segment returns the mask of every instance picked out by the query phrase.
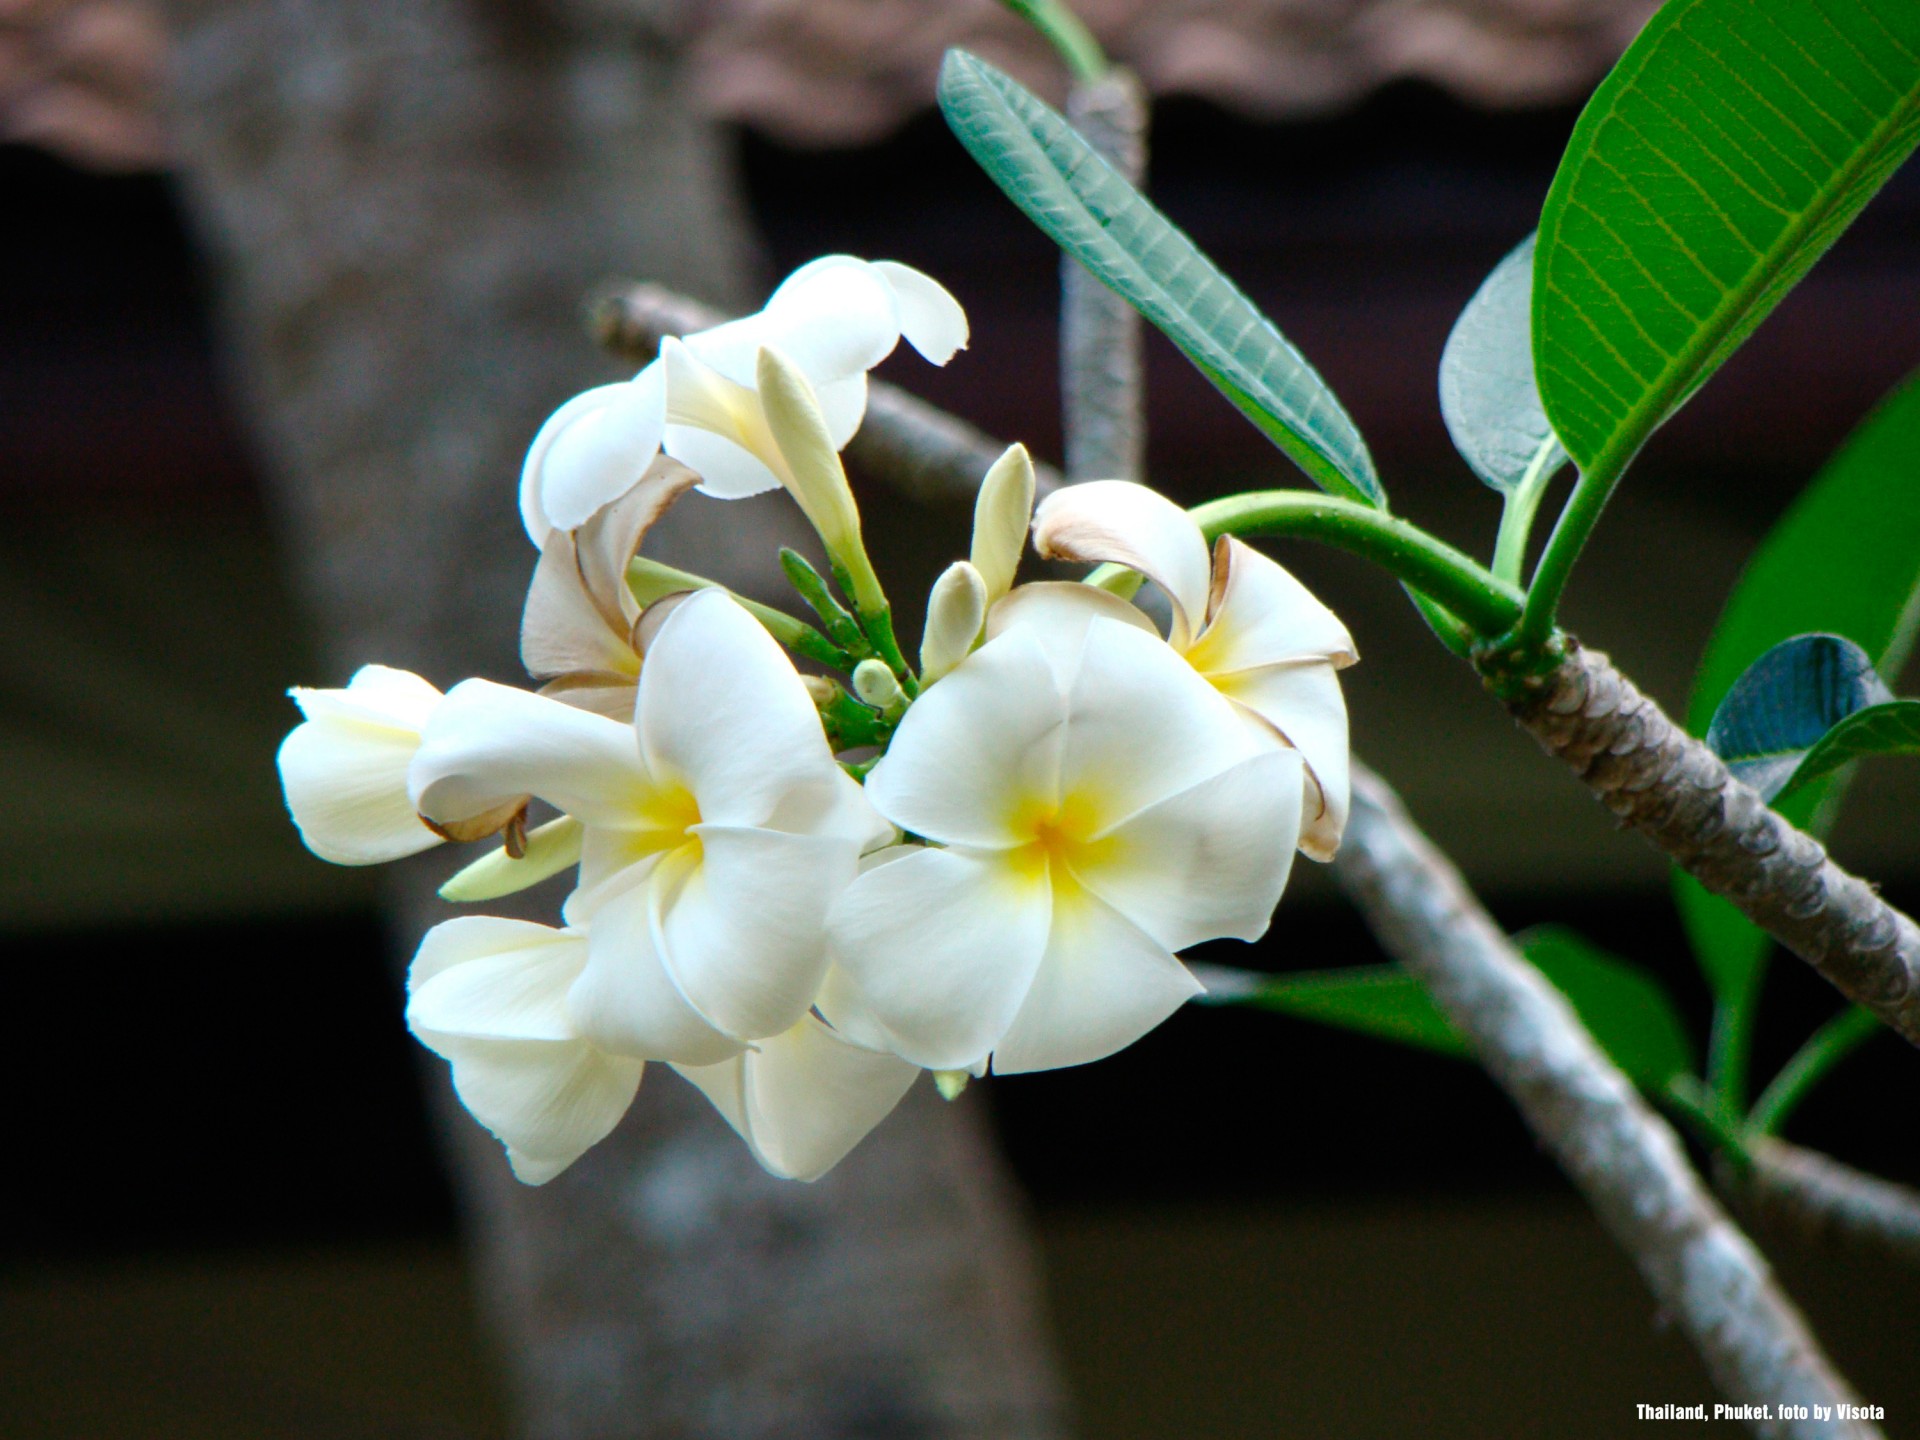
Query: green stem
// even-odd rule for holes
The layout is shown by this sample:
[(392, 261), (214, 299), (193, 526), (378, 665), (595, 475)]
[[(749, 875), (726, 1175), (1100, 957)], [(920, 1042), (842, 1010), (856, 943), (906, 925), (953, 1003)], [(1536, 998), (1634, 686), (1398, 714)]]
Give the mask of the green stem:
[(1515, 636), (1523, 649), (1543, 646), (1554, 629), (1561, 599), (1580, 554), (1632, 456), (1614, 458), (1610, 452), (1602, 456), (1593, 470), (1582, 473), (1557, 521), (1528, 588), (1524, 611)]
[(1752, 1110), (1747, 1123), (1750, 1133), (1775, 1134), (1789, 1116), (1824, 1075), (1883, 1027), (1874, 1013), (1856, 1006), (1833, 1018), (1809, 1038), (1769, 1084)]
[(890, 607), (882, 605), (878, 610), (860, 612), (859, 618), (864, 631), (879, 658), (892, 670), (909, 702), (919, 694), (920, 685), (916, 675), (901, 651), (891, 621)]
[(1694, 1128), (1703, 1141), (1738, 1161), (1747, 1161), (1747, 1141), (1745, 1133), (1720, 1107), (1708, 1086), (1696, 1076), (1683, 1074), (1672, 1077), (1663, 1089), (1662, 1096), (1669, 1106)]
[[(853, 660), (871, 653), (865, 636), (856, 620), (832, 595), (825, 580), (805, 558), (791, 548), (782, 547), (778, 559), (784, 573), (796, 591), (821, 620), (832, 642), (838, 646)], [(851, 663), (836, 668), (851, 669)]]
[(705, 588), (720, 589), (762, 624), (781, 644), (794, 653), (841, 670), (849, 669), (856, 659), (816, 629), (797, 618), (733, 592), (711, 580), (643, 557), (635, 557), (628, 569), (628, 585), (642, 609), (667, 595)]
[(1082, 21), (1065, 6), (1054, 0), (1001, 0), (1006, 8), (1034, 27), (1053, 47), (1076, 80), (1082, 82), (1096, 80), (1106, 73), (1109, 63), (1098, 43)]
[(1729, 1113), (1740, 1114), (1746, 1110), (1750, 1082), (1752, 1041), (1768, 956), (1763, 954), (1751, 973), (1747, 975), (1736, 990), (1716, 1003), (1710, 1035), (1707, 1074), (1719, 1104)]
[(1515, 584), (1522, 583), (1527, 546), (1539, 505), (1557, 468), (1547, 465), (1558, 447), (1558, 441), (1550, 439), (1537, 453), (1518, 484), (1504, 494), (1502, 512), (1493, 561), (1493, 573), (1499, 578)]
[(1520, 619), (1525, 598), (1517, 586), (1498, 578), (1467, 556), (1410, 523), (1359, 502), (1306, 491), (1283, 490), (1240, 494), (1203, 504), (1190, 512), (1210, 540), (1221, 534), (1291, 536), (1316, 540), (1372, 560), (1464, 622), (1479, 636), (1490, 638), (1507, 632)]

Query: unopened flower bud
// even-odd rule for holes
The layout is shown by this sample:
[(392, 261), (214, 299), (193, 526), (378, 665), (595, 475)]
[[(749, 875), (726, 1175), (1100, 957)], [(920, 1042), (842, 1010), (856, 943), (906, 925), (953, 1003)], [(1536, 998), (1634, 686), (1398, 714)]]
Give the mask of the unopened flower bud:
[(770, 346), (760, 350), (757, 363), (758, 390), (767, 425), (786, 465), (785, 483), (835, 562), (846, 571), (852, 582), (856, 604), (863, 609), (876, 610), (884, 603), (865, 553), (858, 510), (842, 464), (811, 384), (795, 364)]
[(815, 675), (802, 675), (802, 681), (810, 698), (817, 707), (823, 707), (831, 704), (840, 693), (840, 687), (832, 681), (824, 677)]
[(986, 602), (989, 606), (1010, 590), (1026, 539), (1034, 501), (1035, 479), (1032, 463), (1024, 446), (1014, 443), (990, 468), (977, 494), (970, 561), (985, 583)]
[(896, 677), (884, 662), (870, 658), (859, 662), (852, 674), (853, 687), (856, 695), (865, 703), (884, 712), (892, 709), (902, 703), (904, 697)]
[(935, 1085), (942, 1098), (948, 1101), (956, 1100), (964, 1091), (971, 1077), (969, 1071), (963, 1069), (933, 1070)]
[(929, 684), (949, 672), (967, 656), (981, 632), (988, 602), (988, 589), (977, 567), (963, 560), (950, 566), (936, 581), (930, 593), (920, 654), (922, 679)]

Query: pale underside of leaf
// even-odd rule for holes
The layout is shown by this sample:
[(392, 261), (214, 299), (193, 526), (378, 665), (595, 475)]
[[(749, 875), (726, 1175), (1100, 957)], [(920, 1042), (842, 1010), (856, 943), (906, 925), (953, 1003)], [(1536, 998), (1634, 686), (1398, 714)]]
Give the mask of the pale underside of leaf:
[(1567, 459), (1541, 404), (1534, 373), (1530, 321), (1534, 238), (1530, 235), (1492, 271), (1456, 322), (1443, 354), (1440, 372), (1441, 412), (1457, 450), (1486, 484), (1504, 494), (1544, 481)]

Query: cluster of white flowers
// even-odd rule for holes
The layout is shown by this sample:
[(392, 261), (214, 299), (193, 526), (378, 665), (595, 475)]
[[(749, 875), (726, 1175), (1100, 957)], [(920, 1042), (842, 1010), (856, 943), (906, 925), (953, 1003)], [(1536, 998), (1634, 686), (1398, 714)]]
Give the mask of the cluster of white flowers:
[[(410, 971), (408, 1025), (451, 1065), (458, 1093), (530, 1184), (554, 1177), (613, 1128), (634, 1098), (646, 1061), (666, 1061), (706, 1094), (772, 1173), (811, 1180), (837, 1163), (929, 1068), (949, 1093), (971, 1073), (1029, 1071), (1092, 1061), (1133, 1043), (1201, 989), (1174, 952), (1211, 937), (1259, 937), (1282, 893), (1295, 849), (1326, 859), (1338, 843), (1347, 807), (1347, 722), (1335, 671), (1355, 658), (1345, 627), (1281, 567), (1229, 537), (1212, 547), (1184, 511), (1147, 488), (1117, 480), (1073, 486), (1033, 507), (1033, 467), (1017, 445), (984, 477), (970, 550), (933, 587), (917, 671), (900, 654), (838, 454), (864, 416), (867, 372), (903, 338), (937, 364), (966, 342), (965, 315), (942, 287), (907, 266), (829, 256), (792, 275), (758, 314), (676, 342), (632, 381), (588, 391), (560, 408), (532, 443), (519, 498), (541, 554), (523, 622), (522, 655), (541, 693), (470, 679), (443, 694), (418, 676), (369, 665), (343, 690), (294, 690), (305, 718), (279, 752), (286, 799), (310, 849), (341, 864), (384, 862), (451, 840), (505, 839), (442, 889), (455, 901), (489, 900), (578, 867), (559, 928), (483, 915), (448, 920), (428, 933)], [(798, 572), (821, 631), (637, 556), (649, 525), (689, 487), (732, 498), (781, 485), (821, 534), (845, 606), (810, 569)], [(1120, 566), (1157, 584), (1172, 608), (1167, 636), (1119, 594), (1084, 583), (1013, 583), (1030, 528), (1041, 557)], [(851, 681), (798, 672), (783, 645)], [(532, 803), (557, 814), (528, 831)]]

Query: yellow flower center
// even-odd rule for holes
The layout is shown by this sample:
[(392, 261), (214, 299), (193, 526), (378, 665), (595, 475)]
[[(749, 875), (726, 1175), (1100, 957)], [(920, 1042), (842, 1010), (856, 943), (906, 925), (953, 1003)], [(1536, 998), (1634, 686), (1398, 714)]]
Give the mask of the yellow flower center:
[(703, 821), (698, 803), (690, 790), (675, 781), (649, 788), (636, 796), (628, 825), (621, 828), (618, 855), (621, 863), (629, 864), (654, 854), (690, 847), (689, 859), (697, 863), (702, 853), (700, 837), (690, 832)]
[(1037, 881), (1052, 875), (1056, 864), (1069, 871), (1080, 870), (1097, 863), (1115, 842), (1111, 839), (1095, 840), (1102, 821), (1101, 808), (1093, 798), (1075, 791), (1054, 802), (1032, 798), (1018, 806), (1011, 827), (1017, 836), (1026, 837), (1011, 856), (1016, 871), (1024, 878)]

